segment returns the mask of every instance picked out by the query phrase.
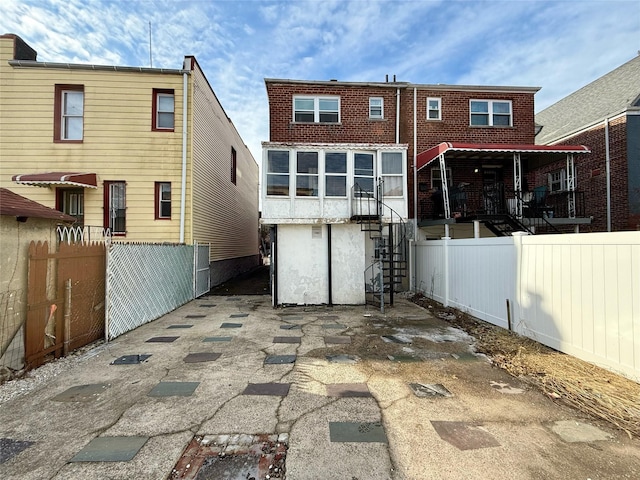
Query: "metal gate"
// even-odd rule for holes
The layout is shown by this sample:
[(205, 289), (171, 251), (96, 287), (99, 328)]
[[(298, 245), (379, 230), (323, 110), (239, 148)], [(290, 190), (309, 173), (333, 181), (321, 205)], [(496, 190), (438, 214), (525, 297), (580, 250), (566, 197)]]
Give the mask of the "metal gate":
[(198, 244), (194, 241), (194, 297), (197, 298), (209, 292), (210, 290), (210, 279), (209, 258), (210, 246), (209, 244), (205, 245)]

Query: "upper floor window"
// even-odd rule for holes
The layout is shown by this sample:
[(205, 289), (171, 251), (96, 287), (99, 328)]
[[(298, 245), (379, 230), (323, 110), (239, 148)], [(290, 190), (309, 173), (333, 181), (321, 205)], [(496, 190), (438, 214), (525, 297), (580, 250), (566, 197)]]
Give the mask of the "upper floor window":
[(269, 150), (267, 153), (267, 167), (266, 171), (267, 175), (267, 195), (282, 196), (289, 196), (289, 151)]
[(404, 181), (403, 172), (403, 156), (401, 152), (382, 152), (381, 159), (381, 171), (383, 183), (383, 196), (403, 196), (403, 190)]
[(318, 152), (307, 152), (302, 151), (297, 152), (296, 183), (296, 196), (314, 197), (318, 197)]
[(340, 97), (320, 97), (298, 96), (293, 98), (294, 106), (294, 122), (339, 123), (340, 119)]
[(54, 120), (54, 141), (61, 142), (81, 142), (83, 138), (84, 108), (84, 85), (55, 85)]
[(235, 149), (236, 148), (231, 147), (231, 181), (235, 186), (237, 179), (237, 153)]
[(171, 219), (171, 182), (155, 182), (155, 219)]
[(347, 197), (347, 156), (346, 152), (327, 152), (325, 155), (325, 195), (328, 197)]
[(383, 98), (379, 97), (369, 97), (369, 118), (376, 119), (380, 119), (384, 118), (383, 105)]
[(152, 123), (152, 131), (174, 131), (175, 117), (175, 105), (174, 90), (164, 89), (153, 89), (153, 93), (152, 108), (153, 112)]
[(470, 125), (475, 126), (512, 126), (512, 106), (511, 101), (485, 100), (470, 100)]
[(548, 174), (548, 184), (550, 192), (557, 192), (566, 190), (566, 174), (565, 169), (561, 169), (552, 172)]
[(427, 120), (442, 120), (441, 105), (441, 98), (433, 98), (429, 97), (427, 100)]

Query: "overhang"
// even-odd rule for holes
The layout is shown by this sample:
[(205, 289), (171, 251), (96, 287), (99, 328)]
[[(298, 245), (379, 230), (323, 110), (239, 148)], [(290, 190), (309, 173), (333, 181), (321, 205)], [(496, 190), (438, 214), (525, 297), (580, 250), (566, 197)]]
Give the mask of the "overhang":
[(71, 223), (76, 221), (76, 218), (45, 206), (15, 193), (5, 188), (0, 188), (0, 215), (10, 216), (14, 216), (19, 219), (36, 218), (48, 219), (62, 221)]
[(18, 184), (46, 187), (53, 186), (72, 186), (86, 188), (97, 188), (97, 175), (93, 173), (55, 172), (48, 172), (46, 173), (24, 174), (13, 175), (12, 180)]
[(504, 159), (513, 158), (514, 153), (526, 154), (531, 157), (562, 158), (569, 154), (579, 154), (590, 153), (589, 149), (582, 145), (575, 146), (569, 145), (546, 145), (524, 144), (481, 144), (463, 143), (443, 142), (417, 155), (416, 163), (418, 171), (433, 162), (441, 155), (446, 154), (447, 158), (458, 158), (482, 160), (497, 159), (503, 158)]

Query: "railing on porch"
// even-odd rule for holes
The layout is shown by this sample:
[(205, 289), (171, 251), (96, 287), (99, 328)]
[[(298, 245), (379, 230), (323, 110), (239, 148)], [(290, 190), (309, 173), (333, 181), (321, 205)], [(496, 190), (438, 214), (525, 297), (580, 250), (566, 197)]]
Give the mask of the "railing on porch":
[[(470, 185), (464, 184), (449, 188), (449, 196), (451, 218), (472, 218), (484, 215), (501, 215), (505, 214), (516, 215), (516, 192), (500, 183), (490, 186)], [(542, 218), (569, 218), (568, 199), (570, 192), (558, 192), (541, 194), (542, 190), (534, 190), (530, 192), (521, 192), (523, 204), (522, 217), (527, 219)], [(444, 210), (442, 196), (436, 192), (431, 198), (422, 199), (419, 205), (419, 220), (425, 220), (444, 219)], [(575, 217), (586, 217), (585, 208), (584, 191), (575, 191)]]

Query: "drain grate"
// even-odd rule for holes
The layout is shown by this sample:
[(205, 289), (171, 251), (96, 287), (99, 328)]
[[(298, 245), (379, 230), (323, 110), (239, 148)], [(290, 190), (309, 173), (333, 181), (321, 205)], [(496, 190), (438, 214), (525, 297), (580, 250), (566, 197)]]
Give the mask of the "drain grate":
[[(198, 318), (206, 318), (206, 315), (202, 314), (188, 314), (190, 315), (186, 315), (185, 318), (195, 319)], [(214, 304), (213, 306), (215, 306)]]
[(278, 396), (287, 396), (291, 385), (290, 383), (271, 383), (255, 384), (249, 383), (248, 385), (242, 393), (242, 395), (255, 395)]
[(221, 353), (197, 352), (199, 353), (190, 353), (182, 360), (186, 363), (196, 363), (209, 362), (217, 360), (221, 355)]
[(89, 384), (72, 387), (52, 398), (53, 401), (66, 402), (88, 402), (96, 399), (98, 395), (106, 390), (111, 385), (102, 383), (100, 384)]
[(228, 342), (232, 341), (233, 337), (227, 336), (216, 336), (212, 337), (205, 337), (202, 342)]
[(200, 307), (211, 308), (216, 307), (216, 304), (201, 304)]
[(326, 389), (327, 395), (331, 397), (338, 397), (342, 398), (353, 397), (373, 397), (370, 392), (366, 383), (342, 383), (340, 384), (327, 384)]
[(330, 442), (356, 442), (360, 443), (364, 442), (371, 443), (388, 443), (384, 429), (380, 422), (329, 422)]
[(186, 329), (191, 328), (194, 326), (191, 324), (175, 324), (167, 327), (167, 329)]
[(240, 313), (236, 314), (232, 314), (231, 313), (230, 318), (242, 318), (247, 317), (250, 315), (247, 313)]
[(264, 364), (290, 364), (295, 363), (297, 356), (295, 355), (269, 355), (264, 359)]
[(286, 324), (288, 325), (280, 325), (280, 329), (287, 330), (292, 330), (301, 329), (301, 325), (292, 325)]
[(241, 323), (233, 323), (225, 322), (221, 324), (220, 328), (241, 328), (243, 324)]
[(150, 343), (171, 343), (178, 339), (180, 337), (176, 336), (162, 336), (158, 337), (152, 337), (145, 342)]
[(301, 343), (301, 337), (293, 336), (277, 336), (273, 338), (273, 343), (280, 343), (297, 344)]
[(92, 440), (68, 462), (124, 462), (132, 460), (147, 441), (149, 437), (97, 437)]
[(211, 435), (195, 437), (187, 447), (171, 473), (169, 479), (178, 480), (239, 479), (243, 480), (274, 479), (284, 479), (286, 470), (285, 462), (286, 458), (288, 438), (288, 434), (272, 435), (256, 435), (237, 434), (233, 435)]
[(409, 385), (412, 390), (417, 397), (448, 397), (446, 398), (453, 397), (453, 394), (441, 384), (432, 384), (410, 383)]
[(191, 396), (194, 392), (200, 383), (201, 382), (159, 382), (146, 396), (155, 397), (178, 396)]

